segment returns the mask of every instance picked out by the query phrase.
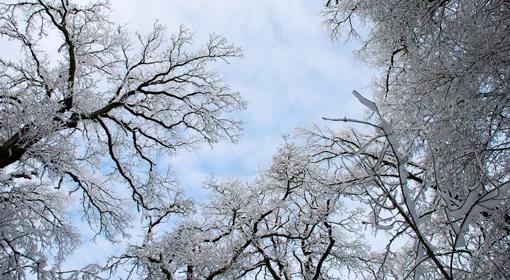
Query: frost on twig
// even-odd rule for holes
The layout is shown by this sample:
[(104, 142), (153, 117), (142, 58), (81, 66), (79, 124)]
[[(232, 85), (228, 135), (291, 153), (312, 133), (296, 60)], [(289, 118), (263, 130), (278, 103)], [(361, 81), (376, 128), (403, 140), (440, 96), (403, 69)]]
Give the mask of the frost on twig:
[[(241, 50), (220, 36), (213, 35), (200, 46), (195, 47), (190, 29), (183, 27), (174, 35), (168, 36), (164, 27), (156, 23), (148, 34), (134, 34), (110, 21), (108, 0), (91, 2), (42, 0), (0, 2), (0, 38), (19, 45), (22, 53), (15, 59), (0, 57), (0, 188), (2, 213), (16, 218), (0, 221), (0, 249), (0, 274), (4, 277), (24, 277), (41, 265), (29, 252), (64, 257), (62, 252), (71, 250), (77, 238), (68, 218), (71, 207), (60, 207), (73, 202), (79, 202), (77, 222), (81, 218), (99, 235), (114, 241), (119, 235), (126, 236), (131, 221), (130, 214), (139, 213), (152, 231), (172, 215), (187, 213), (192, 207), (191, 201), (184, 197), (171, 175), (160, 163), (161, 158), (203, 143), (212, 145), (221, 140), (238, 141), (241, 131), (241, 122), (230, 117), (230, 113), (244, 109), (245, 102), (238, 92), (231, 89), (209, 65), (218, 62), (224, 62), (241, 56)], [(50, 37), (58, 41), (56, 50), (44, 42)], [(7, 228), (15, 227), (19, 223), (18, 232)], [(55, 248), (56, 252), (49, 252), (46, 248)]]

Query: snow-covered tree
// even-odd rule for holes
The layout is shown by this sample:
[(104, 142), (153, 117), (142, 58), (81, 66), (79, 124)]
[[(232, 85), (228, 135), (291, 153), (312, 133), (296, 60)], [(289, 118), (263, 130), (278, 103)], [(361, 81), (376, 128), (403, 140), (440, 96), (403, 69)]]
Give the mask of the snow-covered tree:
[(182, 213), (191, 207), (191, 202), (184, 197), (165, 168), (157, 165), (158, 159), (179, 149), (192, 147), (199, 143), (213, 144), (222, 139), (236, 141), (240, 132), (240, 123), (228, 117), (228, 113), (241, 109), (246, 105), (238, 93), (233, 91), (209, 67), (210, 63), (240, 57), (240, 49), (228, 43), (220, 36), (213, 36), (200, 48), (193, 48), (191, 32), (184, 27), (174, 36), (167, 36), (165, 28), (156, 23), (151, 33), (134, 35), (109, 20), (108, 1), (96, 1), (85, 5), (66, 0), (29, 0), (0, 3), (0, 38), (19, 49), (19, 56), (0, 59), (0, 277), (21, 279), (31, 273), (56, 277), (65, 276), (56, 268), (51, 269), (50, 264), (58, 264), (78, 242), (79, 236), (67, 214), (75, 210), (81, 211), (82, 218), (100, 235), (110, 239), (125, 233), (135, 208), (154, 227), (172, 213)]
[[(192, 49), (190, 32), (184, 28), (167, 39), (164, 28), (156, 24), (150, 34), (130, 36), (125, 29), (110, 22), (107, 2), (79, 5), (63, 0), (27, 0), (0, 4), (0, 37), (19, 47), (22, 55), (14, 59), (0, 58), (0, 272), (3, 278), (25, 278), (32, 273), (43, 279), (109, 276), (126, 269), (131, 278), (166, 279), (330, 279), (348, 276), (369, 279), (510, 279), (510, 134), (509, 88), (510, 66), (510, 3), (505, 0), (327, 0), (325, 16), (334, 36), (357, 37), (367, 33), (359, 55), (384, 70), (370, 100), (355, 91), (354, 96), (368, 109), (369, 115), (364, 121), (346, 118), (328, 120), (355, 125), (343, 131), (320, 126), (300, 131), (302, 145), (285, 143), (276, 153), (271, 167), (247, 184), (235, 179), (210, 182), (211, 199), (163, 235), (155, 229), (172, 214), (188, 212), (193, 204), (181, 194), (170, 175), (156, 164), (162, 155), (200, 143), (212, 144), (225, 137), (235, 142), (241, 125), (225, 114), (244, 108), (244, 101), (208, 68), (209, 63), (240, 56), (240, 50), (215, 35), (202, 48)], [(59, 271), (58, 264), (80, 239), (67, 214), (80, 209), (84, 221), (109, 240), (125, 233), (134, 207), (147, 221), (145, 240), (102, 266), (90, 265), (78, 271)], [(370, 250), (360, 234), (363, 226), (374, 229), (383, 248)], [(365, 21), (368, 32), (357, 32), (356, 25)], [(60, 43), (52, 48), (53, 39)]]
[[(510, 237), (509, 156), (509, 109), (510, 6), (508, 1), (412, 0), (408, 1), (350, 0), (327, 1), (325, 16), (334, 36), (358, 37), (356, 25), (364, 21), (369, 29), (359, 56), (385, 70), (373, 93), (375, 103), (354, 91), (355, 97), (369, 110), (369, 116), (362, 120), (345, 118), (328, 120), (353, 124), (350, 128), (339, 130), (323, 127), (301, 130), (299, 135), (307, 142), (302, 146), (286, 145), (276, 153), (271, 169), (262, 172), (253, 183), (243, 184), (236, 180), (211, 184), (213, 197), (194, 218), (180, 224), (175, 230), (147, 245), (131, 248), (131, 252), (112, 261), (111, 266), (129, 263), (149, 277), (173, 279), (180, 277), (190, 279), (334, 279), (352, 271), (351, 276), (370, 279), (506, 279), (510, 277)], [(363, 243), (353, 241), (361, 224), (378, 233), (378, 245), (370, 253)], [(351, 205), (362, 205), (368, 214), (363, 216)]]
[(503, 279), (510, 277), (510, 215), (509, 178), (509, 123), (510, 25), (510, 6), (508, 1), (444, 0), (420, 1), (328, 0), (325, 15), (334, 35), (360, 36), (355, 25), (364, 20), (368, 29), (360, 55), (370, 62), (385, 70), (374, 91), (375, 103), (355, 92), (356, 97), (371, 111), (368, 120), (334, 119), (338, 121), (368, 125), (364, 130), (354, 129), (339, 131), (323, 128), (316, 128), (303, 132), (308, 140), (308, 147), (315, 160), (324, 163), (326, 169), (337, 177), (335, 184), (350, 185), (352, 197), (366, 204), (371, 213), (364, 222), (388, 234), (387, 245), (379, 254), (379, 263), (373, 271), (374, 278), (401, 279), (413, 278), (444, 279), (472, 278)]
[(364, 275), (365, 268), (369, 262), (360, 232), (360, 224), (355, 221), (362, 218), (361, 211), (345, 211), (346, 206), (342, 198), (342, 186), (337, 188), (326, 185), (325, 174), (303, 153), (303, 149), (293, 144), (286, 143), (275, 153), (272, 166), (260, 174), (253, 182), (244, 184), (235, 179), (219, 182), (213, 180), (208, 184), (212, 194), (211, 200), (201, 207), (197, 215), (180, 223), (174, 230), (146, 245), (132, 248), (125, 254), (111, 261), (109, 268), (133, 266), (138, 273), (150, 279), (331, 279), (350, 276), (354, 277)]

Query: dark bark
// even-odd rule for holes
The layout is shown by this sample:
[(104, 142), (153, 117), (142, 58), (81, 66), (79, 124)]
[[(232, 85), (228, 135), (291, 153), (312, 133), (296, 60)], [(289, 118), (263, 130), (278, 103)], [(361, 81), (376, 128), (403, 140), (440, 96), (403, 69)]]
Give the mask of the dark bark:
[[(38, 135), (34, 137), (30, 136), (32, 128), (33, 127), (29, 125), (25, 125), (20, 131), (16, 133), (12, 136), (4, 143), (0, 147), (0, 168), (4, 168), (20, 160), (27, 151), (30, 148), (44, 137), (44, 135)], [(55, 132), (62, 129), (71, 128), (75, 128), (78, 123), (78, 114), (74, 114), (67, 122), (63, 122), (58, 118), (53, 119), (57, 125), (55, 127), (59, 128)]]

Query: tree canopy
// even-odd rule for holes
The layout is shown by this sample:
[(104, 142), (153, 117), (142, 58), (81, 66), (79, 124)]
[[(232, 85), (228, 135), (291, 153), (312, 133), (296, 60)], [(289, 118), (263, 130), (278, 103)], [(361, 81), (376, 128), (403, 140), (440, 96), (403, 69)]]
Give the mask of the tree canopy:
[[(212, 195), (200, 206), (185, 197), (169, 173), (158, 164), (161, 156), (201, 143), (213, 144), (222, 139), (237, 140), (242, 125), (228, 114), (245, 107), (244, 100), (218, 77), (209, 64), (241, 56), (240, 49), (213, 35), (202, 48), (192, 48), (190, 31), (184, 28), (167, 39), (164, 28), (156, 23), (150, 34), (133, 34), (109, 21), (106, 1), (82, 5), (56, 0), (32, 0), (0, 5), (0, 36), (19, 44), (23, 55), (17, 60), (0, 59), (0, 272), (4, 278), (77, 279), (81, 278), (180, 279), (503, 279), (510, 278), (510, 202), (509, 151), (510, 2), (503, 0), (387, 0), (325, 0), (323, 18), (332, 37), (363, 41), (359, 56), (382, 71), (370, 93), (353, 92), (353, 97), (367, 108), (366, 118), (323, 118), (328, 124), (299, 129), (278, 148), (271, 165), (248, 183), (235, 178), (220, 180), (212, 178), (206, 185)], [(78, 200), (83, 218), (98, 234), (113, 240), (124, 233), (136, 208), (146, 223), (143, 241), (101, 264), (92, 264), (70, 271), (61, 271), (58, 265), (80, 237), (67, 215)], [(43, 42), (51, 35), (59, 39), (58, 57), (53, 57)], [(174, 214), (186, 214), (164, 232), (157, 227)], [(371, 244), (366, 235), (370, 231), (378, 233), (377, 244)]]
[[(108, 2), (102, 0), (83, 5), (65, 0), (3, 2), (0, 7), (0, 34), (3, 40), (10, 40), (20, 47), (21, 55), (15, 60), (0, 59), (0, 200), (1, 214), (0, 269), (3, 277), (21, 278), (29, 270), (44, 275), (49, 250), (58, 264), (78, 242), (77, 233), (67, 216), (72, 205), (79, 203), (84, 220), (100, 235), (112, 240), (125, 232), (134, 206), (153, 227), (173, 213), (184, 213), (192, 204), (175, 185), (175, 181), (158, 162), (160, 156), (201, 143), (213, 144), (222, 139), (237, 140), (241, 129), (240, 122), (229, 117), (229, 113), (244, 108), (245, 103), (238, 93), (230, 89), (210, 67), (211, 63), (241, 56), (240, 49), (218, 36), (213, 36), (201, 47), (193, 48), (191, 32), (183, 26), (177, 34), (167, 36), (165, 28), (157, 23), (149, 34), (134, 34), (109, 20)], [(58, 50), (51, 49), (45, 42), (50, 36), (58, 41)]]

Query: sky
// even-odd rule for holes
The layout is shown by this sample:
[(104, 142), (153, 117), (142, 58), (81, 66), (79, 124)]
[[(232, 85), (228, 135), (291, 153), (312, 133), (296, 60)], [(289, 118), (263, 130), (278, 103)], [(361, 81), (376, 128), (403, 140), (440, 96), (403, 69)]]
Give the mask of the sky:
[(205, 42), (211, 33), (219, 34), (243, 49), (244, 59), (233, 60), (230, 64), (218, 63), (216, 68), (233, 89), (239, 91), (248, 102), (247, 110), (235, 115), (244, 122), (244, 135), (237, 145), (227, 142), (219, 143), (213, 147), (205, 146), (190, 152), (183, 152), (167, 160), (164, 164), (170, 164), (185, 189), (194, 195), (200, 196), (202, 192), (202, 182), (209, 176), (223, 177), (230, 176), (251, 177), (270, 164), (272, 155), (278, 145), (282, 143), (283, 136), (292, 133), (296, 127), (308, 127), (315, 123), (321, 124), (321, 117), (361, 116), (363, 109), (351, 93), (353, 89), (366, 93), (370, 90), (372, 71), (353, 55), (358, 44), (331, 40), (321, 17), (322, 1), (270, 0), (242, 0), (188, 1), (166, 0), (136, 1), (112, 0), (113, 19), (120, 23), (127, 23), (130, 30), (148, 31), (156, 20), (166, 26), (169, 32), (175, 32), (181, 24), (194, 31), (196, 45)]
[[(294, 0), (216, 0), (212, 1), (154, 0), (147, 1), (131, 0), (112, 0), (112, 19), (119, 24), (126, 24), (129, 31), (147, 32), (156, 21), (166, 26), (169, 33), (175, 32), (181, 24), (193, 30), (197, 46), (205, 42), (211, 33), (219, 34), (243, 49), (244, 59), (232, 60), (230, 64), (220, 63), (214, 67), (234, 90), (239, 91), (248, 102), (247, 110), (233, 115), (244, 122), (244, 133), (240, 142), (234, 145), (228, 142), (222, 142), (212, 147), (205, 145), (191, 151), (184, 151), (162, 161), (161, 165), (170, 165), (184, 190), (199, 202), (207, 200), (207, 193), (202, 187), (205, 180), (212, 175), (217, 178), (240, 177), (246, 180), (254, 177), (261, 169), (269, 166), (273, 154), (285, 135), (290, 135), (296, 127), (309, 127), (314, 124), (325, 124), (321, 117), (362, 117), (364, 110), (350, 92), (355, 89), (364, 94), (369, 95), (374, 71), (355, 57), (354, 52), (360, 42), (331, 41), (320, 12), (324, 1)], [(122, 250), (115, 244), (111, 244), (99, 238), (94, 242), (87, 241), (92, 235), (85, 234), (84, 244), (72, 254), (64, 266), (79, 267), (86, 263), (103, 261), (110, 253)]]

